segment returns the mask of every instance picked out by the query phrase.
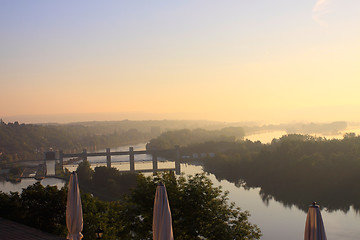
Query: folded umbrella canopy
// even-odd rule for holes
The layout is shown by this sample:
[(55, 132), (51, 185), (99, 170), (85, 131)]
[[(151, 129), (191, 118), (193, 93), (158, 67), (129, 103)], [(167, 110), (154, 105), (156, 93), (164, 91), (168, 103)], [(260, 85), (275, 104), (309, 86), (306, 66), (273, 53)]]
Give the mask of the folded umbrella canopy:
[(154, 203), (153, 218), (153, 240), (174, 240), (173, 235), (172, 224), (171, 213), (167, 195), (166, 188), (164, 184), (160, 183), (157, 187), (155, 197)]
[(309, 208), (306, 221), (305, 228), (304, 240), (327, 240), (326, 236), (323, 222), (322, 217), (320, 211), (319, 205), (316, 205), (316, 202), (313, 202), (313, 203)]
[(67, 203), (66, 212), (66, 223), (68, 230), (68, 232), (67, 239), (72, 240), (80, 240), (83, 236), (81, 232), (83, 228), (83, 219), (81, 199), (79, 190), (77, 174), (73, 172), (70, 177), (68, 189)]

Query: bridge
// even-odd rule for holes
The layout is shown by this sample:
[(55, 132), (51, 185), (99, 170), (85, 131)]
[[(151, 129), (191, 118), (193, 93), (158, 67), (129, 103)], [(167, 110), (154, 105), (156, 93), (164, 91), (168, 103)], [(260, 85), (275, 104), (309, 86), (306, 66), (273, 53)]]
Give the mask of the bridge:
[[(85, 148), (81, 153), (64, 153), (61, 149), (59, 152), (59, 162), (62, 169), (64, 165), (64, 158), (74, 158), (79, 159), (86, 160), (90, 157), (97, 157), (102, 156), (106, 157), (106, 164), (109, 169), (112, 165), (112, 156), (122, 156), (127, 155), (129, 156), (130, 170), (128, 171), (120, 171), (123, 172), (153, 172), (153, 173), (161, 171), (174, 171), (178, 175), (181, 173), (180, 168), (180, 155), (179, 146), (175, 146), (175, 149), (165, 150), (148, 150), (134, 151), (134, 147), (129, 147), (128, 151), (115, 152), (111, 152), (110, 148), (106, 148), (105, 152), (88, 153)], [(144, 161), (152, 161), (152, 169), (145, 169), (137, 170), (135, 167), (135, 155), (142, 155), (147, 154), (152, 155), (152, 160), (141, 160)], [(158, 169), (158, 156), (165, 156), (163, 155), (172, 156), (169, 160), (176, 162), (175, 163), (175, 168)], [(55, 152), (50, 152), (50, 156), (55, 156)], [(47, 153), (45, 153), (45, 162), (47, 158)], [(94, 163), (93, 161), (89, 164)]]

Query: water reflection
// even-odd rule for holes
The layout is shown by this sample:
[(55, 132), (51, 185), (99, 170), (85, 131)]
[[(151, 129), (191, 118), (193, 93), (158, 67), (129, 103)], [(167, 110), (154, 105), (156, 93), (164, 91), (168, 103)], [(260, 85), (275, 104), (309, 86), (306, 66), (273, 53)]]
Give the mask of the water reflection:
[(46, 162), (47, 176), (55, 176), (55, 160), (47, 160)]
[(320, 202), (323, 208), (329, 212), (341, 211), (347, 213), (353, 209), (354, 211), (359, 212), (360, 210), (360, 191), (358, 190), (360, 187), (360, 181), (356, 181), (350, 186), (337, 187), (330, 183), (327, 187), (326, 182), (322, 184), (324, 182), (309, 182), (301, 181), (293, 182), (277, 181), (282, 178), (275, 178), (272, 180), (267, 177), (263, 179), (261, 174), (249, 174), (238, 172), (238, 174), (231, 174), (221, 171), (216, 168), (212, 168), (205, 166), (203, 171), (213, 174), (216, 178), (217, 181), (225, 180), (233, 183), (236, 187), (246, 189), (244, 190), (259, 189), (259, 197), (267, 207), (272, 199), (281, 204), (286, 208), (290, 208), (295, 207), (304, 212), (307, 212), (309, 203), (313, 201)]
[[(289, 197), (273, 193), (273, 190), (266, 188), (262, 189), (254, 184), (247, 184), (245, 181), (238, 178), (228, 179), (208, 173), (208, 177), (212, 180), (214, 186), (221, 186), (224, 191), (229, 191), (229, 201), (233, 202), (243, 210), (248, 210), (251, 214), (250, 221), (256, 224), (260, 227), (263, 234), (263, 239), (268, 240), (291, 239), (303, 239), (306, 214), (304, 210), (314, 199), (310, 196), (311, 200), (302, 199), (297, 196)], [(322, 211), (325, 226), (327, 233), (328, 239), (335, 239), (350, 240), (357, 239), (360, 234), (360, 218), (357, 212), (353, 206), (349, 205), (345, 210)], [(8, 182), (0, 182), (0, 189), (6, 192), (15, 191), (32, 184), (37, 181), (33, 179), (23, 179), (21, 183), (15, 184)], [(181, 171), (186, 175), (192, 175), (203, 172), (203, 167), (186, 164), (181, 164)], [(61, 186), (65, 185), (62, 180), (45, 178), (42, 182), (43, 186), (47, 184)], [(111, 164), (116, 168), (122, 170), (129, 169), (129, 162), (119, 162)], [(138, 162), (134, 167), (141, 168), (152, 168), (152, 162)], [(174, 163), (172, 162), (159, 162), (159, 168), (172, 168)], [(336, 194), (330, 191), (328, 198), (340, 198), (347, 199), (344, 195)], [(291, 204), (295, 201), (302, 202), (304, 207), (300, 209), (297, 205)], [(106, 159), (103, 157), (103, 163), (97, 164), (91, 167), (100, 166), (106, 166)], [(118, 150), (113, 149), (110, 151), (127, 151), (129, 147), (123, 147)], [(144, 150), (144, 144), (136, 146), (135, 150)], [(67, 166), (70, 171), (76, 170), (77, 165)], [(328, 203), (315, 199), (322, 205), (326, 205)], [(354, 193), (359, 189), (353, 189)], [(124, 160), (129, 161), (126, 156)]]
[[(270, 198), (266, 197), (266, 202), (262, 196), (268, 196), (259, 188), (249, 188), (243, 181), (239, 181), (235, 184), (225, 179), (220, 180), (213, 174), (207, 174), (215, 186), (221, 186), (224, 191), (229, 191), (229, 201), (233, 202), (243, 210), (248, 210), (251, 214), (250, 221), (256, 224), (260, 227), (263, 234), (263, 239), (269, 240), (288, 239), (302, 239), (303, 237), (306, 216), (305, 212), (293, 206), (285, 206), (274, 198)], [(330, 212), (322, 211), (323, 216), (328, 239), (337, 239), (348, 240), (357, 239), (353, 236), (360, 236), (360, 218), (357, 214), (354, 208), (350, 207), (348, 212), (336, 211)], [(5, 192), (15, 191), (32, 184), (37, 181), (33, 179), (24, 179), (20, 184), (13, 184), (9, 182), (0, 182), (0, 190), (6, 188)], [(181, 164), (181, 169), (184, 175), (192, 175), (203, 172), (203, 167), (186, 164)], [(65, 184), (62, 180), (54, 178), (46, 178), (40, 182), (45, 186), (47, 184), (61, 187)], [(126, 164), (118, 163), (117, 167), (121, 169), (127, 168)], [(165, 164), (173, 164), (172, 162), (165, 163), (164, 168), (169, 167)], [(137, 163), (140, 165), (145, 163)]]
[[(306, 212), (293, 205), (285, 205), (273, 198), (266, 197), (265, 202), (262, 196), (266, 196), (259, 187), (248, 187), (243, 181), (239, 181), (235, 184), (225, 179), (221, 180), (213, 174), (209, 173), (206, 175), (211, 179), (215, 186), (221, 186), (224, 191), (229, 191), (229, 201), (235, 202), (243, 210), (248, 210), (251, 214), (250, 221), (256, 224), (260, 227), (263, 234), (263, 239), (269, 240), (290, 239), (303, 239), (306, 216)], [(360, 234), (360, 218), (354, 208), (350, 207), (348, 212), (338, 211), (327, 212), (324, 208), (322, 212), (328, 239), (335, 239), (350, 240), (357, 239)], [(194, 173), (203, 171), (203, 167), (199, 166), (182, 165), (182, 170), (186, 173)]]
[[(136, 161), (135, 159), (135, 170), (139, 170), (152, 169), (153, 167), (152, 162)], [(128, 162), (114, 162), (116, 163), (112, 163), (112, 167), (117, 169), (120, 171), (130, 171), (130, 163)], [(174, 162), (166, 161), (161, 161), (163, 162), (158, 161), (158, 169), (164, 169), (175, 168), (175, 164)], [(63, 166), (70, 171), (75, 171), (78, 165), (76, 164), (71, 164), (73, 165), (69, 165)], [(101, 167), (106, 166), (106, 162), (101, 163), (91, 164), (91, 168), (94, 169), (97, 167)]]
[[(283, 136), (288, 134), (287, 132), (283, 130), (278, 130), (280, 131), (267, 131), (249, 135), (245, 136), (245, 139), (255, 142), (255, 141), (259, 141), (265, 144), (270, 143), (275, 138), (279, 138)], [(360, 132), (360, 128), (349, 128), (341, 132), (339, 132), (335, 134), (318, 134), (320, 133), (314, 134), (308, 134), (315, 137), (322, 137), (328, 139), (342, 139), (345, 133), (354, 133), (359, 136)]]
[(257, 141), (261, 141), (261, 142), (266, 144), (267, 143), (271, 143), (271, 141), (275, 138), (279, 138), (282, 136), (287, 134), (287, 132), (285, 131), (272, 131), (268, 132), (265, 132), (249, 135), (244, 138), (254, 142)]
[(59, 188), (63, 187), (65, 183), (65, 181), (61, 179), (55, 178), (46, 178), (40, 181), (36, 180), (33, 178), (24, 178), (19, 182), (15, 183), (7, 181), (0, 181), (0, 191), (7, 193), (14, 192), (21, 192), (23, 188), (25, 188), (36, 183), (36, 182), (40, 182), (43, 186), (51, 185), (49, 186), (56, 186)]

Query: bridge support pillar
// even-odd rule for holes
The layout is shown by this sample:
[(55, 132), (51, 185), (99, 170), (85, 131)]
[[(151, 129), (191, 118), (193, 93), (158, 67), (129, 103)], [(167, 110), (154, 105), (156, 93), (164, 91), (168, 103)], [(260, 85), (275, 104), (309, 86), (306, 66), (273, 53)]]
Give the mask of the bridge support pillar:
[(47, 163), (46, 165), (47, 158), (45, 154), (43, 166), (42, 172), (43, 170), (43, 176), (46, 176), (47, 174)]
[(83, 149), (82, 155), (83, 161), (87, 161), (87, 149)]
[(153, 169), (153, 174), (155, 175), (158, 169), (158, 163), (157, 154), (155, 153), (152, 154)]
[(63, 169), (63, 152), (61, 149), (59, 152), (59, 162), (61, 169), (62, 171)]
[(132, 172), (136, 171), (135, 170), (134, 154), (133, 147), (129, 147), (129, 153), (130, 167), (130, 171)]
[(180, 175), (181, 174), (180, 163), (180, 149), (179, 145), (176, 145), (175, 148), (175, 171), (176, 175)]
[(111, 168), (111, 159), (110, 148), (106, 148), (106, 154), (107, 164), (107, 168)]

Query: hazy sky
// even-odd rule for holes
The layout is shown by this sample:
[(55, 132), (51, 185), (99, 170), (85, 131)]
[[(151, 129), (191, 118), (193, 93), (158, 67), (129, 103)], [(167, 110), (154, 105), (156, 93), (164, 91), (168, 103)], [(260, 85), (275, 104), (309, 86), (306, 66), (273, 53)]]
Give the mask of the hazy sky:
[(63, 115), (103, 113), (109, 116), (113, 113), (125, 113), (126, 118), (154, 118), (205, 119), (227, 121), (242, 121), (253, 120), (266, 122), (360, 120), (360, 0), (251, 0), (221, 1), (203, 0), (159, 1), (155, 0), (103, 1), (88, 0), (66, 1), (0, 0), (0, 117), (5, 119), (18, 115)]

